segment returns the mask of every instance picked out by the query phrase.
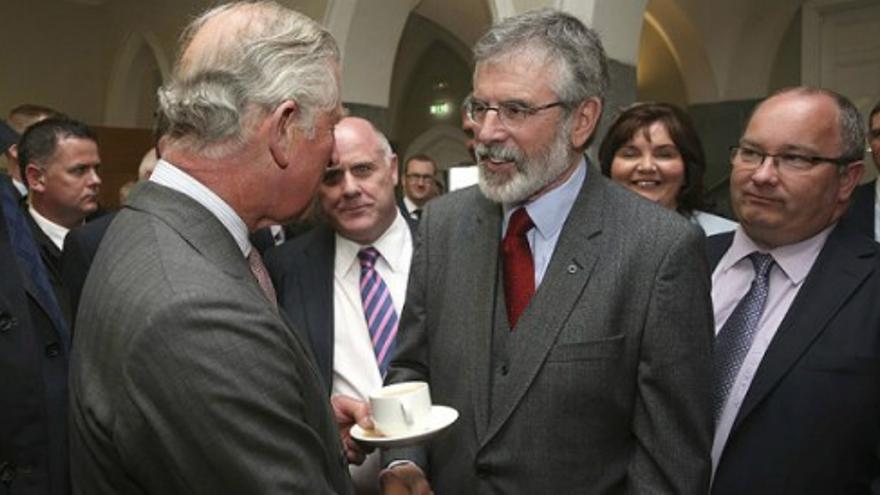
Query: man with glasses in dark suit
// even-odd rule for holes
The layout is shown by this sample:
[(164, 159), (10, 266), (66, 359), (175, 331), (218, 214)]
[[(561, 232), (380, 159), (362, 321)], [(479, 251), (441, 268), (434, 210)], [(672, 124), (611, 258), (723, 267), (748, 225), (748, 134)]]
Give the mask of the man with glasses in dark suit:
[(713, 495), (874, 493), (880, 481), (880, 294), (880, 245), (838, 223), (863, 172), (864, 133), (858, 110), (849, 100), (828, 90), (800, 87), (780, 91), (756, 107), (737, 146), (731, 148), (731, 201), (741, 226), (734, 232), (708, 238), (707, 245), (713, 271), (712, 286), (716, 330), (712, 395), (716, 424), (712, 453), (714, 470)]

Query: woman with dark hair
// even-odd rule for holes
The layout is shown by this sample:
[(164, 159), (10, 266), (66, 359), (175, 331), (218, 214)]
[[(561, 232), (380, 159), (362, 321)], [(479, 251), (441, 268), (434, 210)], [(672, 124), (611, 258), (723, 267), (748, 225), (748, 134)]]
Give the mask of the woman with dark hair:
[(611, 125), (600, 146), (599, 157), (602, 173), (627, 188), (649, 199), (678, 212), (700, 226), (707, 235), (734, 230), (736, 223), (719, 216), (704, 212), (703, 179), (705, 168), (705, 158), (702, 146), (693, 124), (687, 114), (674, 105), (663, 103), (637, 103), (625, 109)]

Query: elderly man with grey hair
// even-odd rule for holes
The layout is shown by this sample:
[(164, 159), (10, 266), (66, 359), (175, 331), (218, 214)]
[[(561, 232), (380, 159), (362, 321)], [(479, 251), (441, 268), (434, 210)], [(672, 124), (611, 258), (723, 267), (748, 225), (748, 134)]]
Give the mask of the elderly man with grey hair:
[(464, 107), (474, 129), (480, 174), (479, 187), (454, 192), (429, 204), (421, 220), (395, 358), (386, 381), (428, 380), (434, 402), (458, 409), (459, 420), (424, 447), (386, 452), (385, 461), (392, 461), (381, 476), (387, 494), (405, 491), (448, 493), (562, 494), (579, 493), (706, 493), (709, 479), (711, 434), (710, 393), (712, 325), (708, 275), (699, 232), (680, 217), (609, 182), (583, 156), (602, 111), (607, 78), (606, 59), (598, 36), (574, 17), (552, 10), (539, 10), (501, 21), (476, 43), (473, 93)]
[(308, 205), (330, 158), (334, 127), (339, 115), (338, 48), (328, 32), (309, 19), (272, 2), (231, 3), (206, 12), (187, 28), (171, 81), (159, 91), (160, 110), (169, 125), (161, 144), (164, 155), (148, 181), (138, 186), (105, 235), (84, 288), (77, 321), (77, 340), (71, 363), (71, 455), (74, 492), (85, 494), (350, 493), (351, 485), (337, 421), (357, 416), (368, 427), (364, 408), (331, 407), (307, 344), (277, 310), (273, 287), (258, 253), (248, 242), (248, 231), (295, 218)]

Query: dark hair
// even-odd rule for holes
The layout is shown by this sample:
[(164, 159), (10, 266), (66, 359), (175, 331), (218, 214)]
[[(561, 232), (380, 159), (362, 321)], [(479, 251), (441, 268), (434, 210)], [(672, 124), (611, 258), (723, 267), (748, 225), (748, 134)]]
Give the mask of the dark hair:
[(26, 177), (26, 168), (28, 164), (32, 163), (41, 167), (55, 154), (58, 142), (65, 138), (74, 138), (90, 140), (96, 142), (96, 136), (93, 130), (83, 123), (66, 117), (50, 118), (39, 122), (27, 128), (18, 143), (18, 158), (22, 178)]
[(647, 138), (649, 126), (658, 122), (664, 125), (669, 135), (682, 157), (684, 164), (684, 183), (676, 198), (678, 212), (687, 214), (704, 207), (703, 186), (703, 178), (706, 167), (705, 156), (701, 142), (692, 120), (683, 110), (673, 104), (648, 102), (634, 104), (624, 109), (610, 126), (599, 148), (599, 160), (602, 172), (606, 176), (611, 176), (611, 166), (617, 151), (633, 139), (637, 132), (643, 132)]
[(436, 173), (437, 167), (436, 162), (426, 154), (421, 153), (412, 156), (407, 159), (404, 166), (404, 173), (405, 175), (408, 171), (409, 164), (413, 161), (420, 161), (427, 162), (431, 163), (434, 169), (434, 173)]

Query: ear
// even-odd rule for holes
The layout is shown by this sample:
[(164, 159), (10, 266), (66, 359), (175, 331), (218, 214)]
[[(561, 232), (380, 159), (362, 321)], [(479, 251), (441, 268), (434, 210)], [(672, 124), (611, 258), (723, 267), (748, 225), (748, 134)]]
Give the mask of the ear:
[(858, 185), (864, 172), (864, 163), (862, 160), (849, 164), (839, 172), (839, 176), (838, 197), (839, 201), (844, 202), (849, 201), (853, 191)]
[(399, 182), (398, 177), (399, 179), (398, 164), (398, 158), (396, 154), (392, 154), (390, 159), (389, 166), (391, 167), (392, 175), (392, 179), (395, 187)]
[(26, 177), (22, 178), (27, 182), (28, 189), (39, 192), (45, 192), (45, 171), (41, 168), (34, 164), (28, 164), (25, 169), (25, 173)]
[(571, 145), (575, 148), (579, 149), (583, 148), (588, 139), (595, 131), (602, 113), (602, 102), (598, 97), (594, 97), (581, 102), (573, 113), (572, 117), (574, 120), (571, 130), (570, 137)]
[(296, 120), (299, 115), (299, 108), (296, 102), (292, 100), (286, 100), (277, 106), (268, 119), (269, 133), (269, 146), (273, 159), (278, 166), (283, 169), (290, 165), (289, 160), (291, 155), (290, 150), (295, 134), (299, 131), (296, 125)]

